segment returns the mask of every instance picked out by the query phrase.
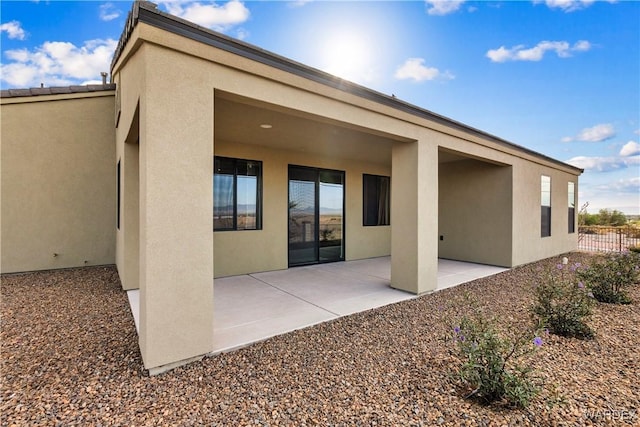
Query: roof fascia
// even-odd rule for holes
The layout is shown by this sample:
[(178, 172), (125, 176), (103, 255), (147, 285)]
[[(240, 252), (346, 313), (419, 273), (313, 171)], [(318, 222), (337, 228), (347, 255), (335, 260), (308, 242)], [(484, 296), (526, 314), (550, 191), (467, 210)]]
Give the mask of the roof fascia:
[(0, 103), (3, 105), (42, 102), (48, 102), (83, 99), (103, 97), (115, 96), (115, 89), (113, 89), (100, 91), (76, 93), (57, 94), (45, 95), (38, 95), (19, 97), (12, 97), (0, 98)]

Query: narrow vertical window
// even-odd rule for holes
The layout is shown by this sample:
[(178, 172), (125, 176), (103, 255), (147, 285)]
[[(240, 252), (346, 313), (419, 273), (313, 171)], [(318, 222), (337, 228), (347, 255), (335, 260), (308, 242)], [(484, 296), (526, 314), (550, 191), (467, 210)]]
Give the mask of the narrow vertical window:
[(117, 227), (118, 231), (120, 229), (121, 213), (121, 160), (118, 160), (117, 165)]
[(363, 226), (381, 226), (390, 224), (390, 177), (386, 176), (363, 174)]
[(542, 175), (541, 180), (541, 237), (547, 237), (551, 235), (551, 177)]
[(568, 233), (574, 233), (575, 231), (575, 185), (573, 182), (569, 182), (568, 185)]
[(240, 160), (236, 162), (236, 188), (237, 194), (236, 199), (236, 230), (255, 230), (260, 228), (260, 217), (258, 213), (258, 203), (260, 167), (260, 162)]
[(227, 230), (252, 230), (261, 229), (261, 176), (262, 162), (219, 157), (214, 158), (214, 173), (213, 182), (214, 204), (213, 212), (214, 230), (218, 231)]

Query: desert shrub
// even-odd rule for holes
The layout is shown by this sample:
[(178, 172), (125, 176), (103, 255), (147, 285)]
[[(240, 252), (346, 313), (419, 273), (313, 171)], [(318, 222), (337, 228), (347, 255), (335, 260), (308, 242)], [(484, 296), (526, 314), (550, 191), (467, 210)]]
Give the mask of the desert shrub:
[(604, 209), (600, 209), (597, 214), (590, 214), (585, 211), (579, 212), (578, 221), (579, 225), (594, 226), (592, 225), (611, 226), (621, 226), (627, 224), (627, 218), (625, 214), (617, 210)]
[(532, 379), (532, 369), (518, 361), (525, 355), (542, 345), (542, 339), (536, 335), (534, 331), (527, 331), (514, 338), (506, 338), (500, 335), (496, 329), (495, 322), (487, 319), (476, 310), (473, 315), (463, 317), (457, 326), (453, 327), (453, 337), (458, 355), (461, 361), (461, 365), (455, 375), (463, 388), (467, 398), (473, 398), (485, 403), (490, 403), (496, 401), (504, 401), (513, 407), (526, 407), (539, 390)]
[(590, 226), (597, 225), (599, 220), (599, 217), (595, 214), (590, 214), (586, 212), (580, 212), (579, 215), (578, 220), (578, 224), (581, 225)]
[(637, 246), (631, 246), (628, 248), (630, 252), (639, 253), (640, 255), (640, 245), (635, 245)]
[(611, 226), (621, 226), (627, 224), (627, 218), (625, 214), (617, 210), (600, 209), (598, 215), (598, 225)]
[(618, 253), (608, 254), (603, 257), (601, 261), (596, 262), (588, 268), (579, 270), (576, 275), (589, 287), (596, 300), (607, 303), (624, 304), (629, 304), (631, 301), (624, 290), (629, 286), (637, 283), (640, 277), (640, 254), (633, 252)]
[(574, 273), (582, 270), (582, 266), (578, 263), (571, 266), (558, 264), (554, 271), (549, 271), (540, 279), (535, 290), (535, 298), (532, 311), (540, 323), (557, 335), (582, 339), (589, 339), (593, 337), (593, 331), (586, 323), (586, 319), (590, 316), (594, 301), (594, 296), (581, 280), (580, 282)]

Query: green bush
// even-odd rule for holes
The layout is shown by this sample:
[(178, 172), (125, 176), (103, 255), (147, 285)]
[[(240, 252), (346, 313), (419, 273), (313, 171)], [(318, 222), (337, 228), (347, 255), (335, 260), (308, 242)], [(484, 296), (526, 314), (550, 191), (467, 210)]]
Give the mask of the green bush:
[(586, 212), (579, 212), (578, 219), (579, 225), (594, 226), (592, 225), (611, 226), (621, 226), (627, 224), (627, 218), (625, 214), (617, 210), (604, 209), (600, 209), (597, 214), (590, 214)]
[(533, 332), (528, 331), (513, 339), (503, 338), (497, 332), (493, 322), (486, 319), (477, 311), (472, 317), (464, 316), (458, 325), (453, 328), (454, 339), (458, 355), (461, 360), (461, 365), (456, 375), (465, 391), (466, 398), (474, 398), (486, 403), (502, 400), (515, 407), (526, 407), (539, 390), (534, 383), (531, 375), (532, 371), (530, 367), (519, 364), (517, 360), (542, 344), (542, 339)]
[(627, 249), (629, 249), (629, 251), (640, 254), (640, 245), (636, 245), (638, 246), (631, 246)]
[(621, 226), (627, 224), (627, 218), (625, 214), (617, 210), (600, 209), (598, 214), (599, 218), (599, 225), (614, 226)]
[(623, 304), (629, 304), (631, 301), (625, 292), (625, 288), (638, 282), (640, 275), (640, 254), (633, 252), (625, 252), (621, 253), (608, 254), (600, 261), (595, 263), (588, 268), (577, 271), (578, 278), (588, 285), (596, 300), (606, 303)]
[(557, 335), (582, 339), (589, 339), (593, 337), (593, 331), (585, 322), (591, 312), (594, 301), (594, 296), (581, 281), (577, 280), (576, 275), (571, 273), (582, 270), (581, 264), (577, 263), (570, 267), (559, 263), (555, 270), (548, 272), (535, 289), (535, 300), (532, 311), (541, 323), (553, 333)]

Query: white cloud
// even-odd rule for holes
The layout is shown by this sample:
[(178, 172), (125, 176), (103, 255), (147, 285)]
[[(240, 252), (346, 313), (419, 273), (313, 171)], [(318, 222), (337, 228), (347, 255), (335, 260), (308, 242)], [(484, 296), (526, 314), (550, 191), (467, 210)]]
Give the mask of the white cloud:
[(591, 49), (591, 43), (585, 40), (580, 40), (574, 44), (573, 49), (574, 51), (578, 51), (582, 52), (583, 51), (587, 51)]
[(568, 163), (576, 167), (584, 169), (587, 171), (602, 172), (610, 172), (628, 168), (629, 167), (640, 165), (640, 155), (624, 157), (596, 157), (578, 156), (565, 161)]
[(629, 141), (622, 147), (619, 153), (619, 155), (625, 157), (632, 156), (640, 154), (640, 144), (634, 141)]
[(440, 15), (440, 16), (448, 14), (455, 12), (460, 9), (465, 0), (424, 0), (427, 5), (427, 13), (430, 15)]
[(99, 16), (102, 21), (110, 21), (116, 19), (121, 16), (121, 11), (115, 7), (114, 3), (109, 2), (99, 6)]
[(288, 3), (290, 7), (300, 7), (304, 6), (314, 0), (293, 0)]
[[(592, 5), (596, 0), (534, 0), (534, 4), (545, 3), (550, 9), (558, 9), (567, 13), (573, 12), (579, 10), (584, 9)], [(610, 3), (616, 3), (618, 0), (606, 0)]]
[(610, 124), (599, 124), (589, 128), (586, 128), (579, 132), (576, 136), (572, 137), (566, 137), (562, 138), (562, 142), (580, 141), (585, 142), (599, 142), (607, 140), (613, 138), (616, 134), (614, 127)]
[(596, 186), (595, 188), (599, 190), (620, 193), (631, 193), (640, 194), (640, 177), (635, 177), (633, 178), (625, 179), (621, 179), (609, 183)]
[(518, 45), (507, 49), (504, 45), (497, 49), (489, 50), (485, 55), (493, 62), (520, 61), (538, 61), (542, 60), (546, 52), (550, 51), (555, 52), (558, 57), (563, 58), (570, 57), (573, 52), (582, 52), (590, 50), (591, 46), (590, 42), (581, 39), (572, 46), (567, 41), (542, 41), (532, 48), (526, 48), (525, 45)]
[(20, 22), (14, 20), (0, 25), (0, 32), (6, 32), (9, 39), (13, 39), (24, 40), (26, 37), (26, 33), (22, 27)]
[(244, 22), (250, 17), (250, 12), (243, 2), (238, 0), (231, 0), (221, 5), (214, 3), (203, 4), (199, 2), (185, 1), (170, 1), (161, 3), (166, 7), (168, 12), (174, 15), (202, 26), (212, 29), (216, 31), (223, 32), (234, 26)]
[(396, 70), (394, 77), (400, 80), (412, 80), (415, 82), (421, 82), (427, 80), (443, 79), (448, 80), (454, 79), (456, 77), (448, 71), (443, 72), (434, 67), (429, 67), (425, 65), (425, 60), (421, 58), (409, 58), (400, 66)]
[(598, 124), (598, 125), (588, 128), (583, 129), (576, 137), (576, 140), (580, 141), (591, 142), (599, 142), (613, 138), (616, 134), (614, 128), (611, 124)]
[(247, 30), (243, 28), (238, 28), (236, 31), (236, 38), (240, 40), (244, 40), (248, 38), (250, 36), (250, 32)]
[(36, 87), (43, 83), (47, 86), (67, 85), (76, 84), (89, 80), (99, 79), (100, 72), (109, 70), (112, 56), (117, 44), (117, 40), (109, 39), (105, 40), (98, 39), (86, 41), (80, 48), (69, 42), (49, 41), (31, 50), (26, 49), (8, 50), (4, 55), (11, 61), (1, 64), (1, 79), (11, 87)]

